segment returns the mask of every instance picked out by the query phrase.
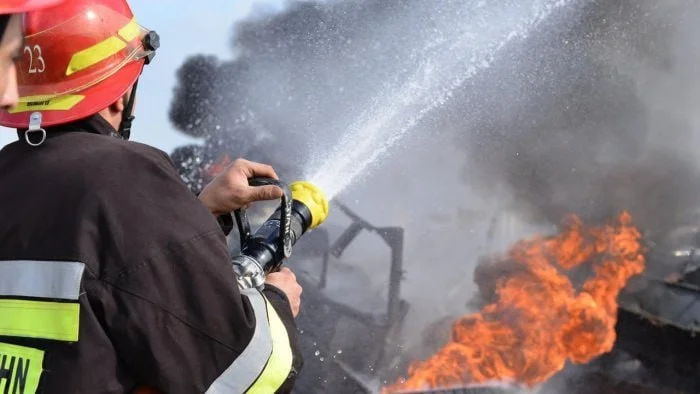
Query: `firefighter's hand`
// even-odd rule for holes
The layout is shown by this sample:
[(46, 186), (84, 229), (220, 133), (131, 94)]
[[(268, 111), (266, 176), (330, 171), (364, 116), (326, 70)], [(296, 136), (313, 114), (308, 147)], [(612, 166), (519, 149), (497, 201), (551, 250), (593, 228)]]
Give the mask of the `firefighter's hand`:
[(216, 216), (229, 213), (246, 206), (252, 202), (282, 198), (283, 190), (274, 185), (251, 187), (248, 183), (248, 179), (255, 176), (260, 176), (278, 179), (277, 175), (271, 166), (242, 159), (238, 159), (229, 165), (208, 184), (200, 194), (199, 198), (206, 207)]
[(290, 303), (293, 316), (295, 317), (299, 314), (301, 300), (300, 297), (303, 290), (301, 286), (297, 282), (295, 274), (287, 267), (282, 267), (280, 271), (267, 274), (265, 281), (266, 283), (276, 287), (285, 293)]

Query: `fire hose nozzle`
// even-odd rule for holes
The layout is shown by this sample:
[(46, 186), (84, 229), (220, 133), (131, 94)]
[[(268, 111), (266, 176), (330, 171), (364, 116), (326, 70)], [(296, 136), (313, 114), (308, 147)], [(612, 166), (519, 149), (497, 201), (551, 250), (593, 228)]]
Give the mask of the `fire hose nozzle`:
[(240, 287), (244, 289), (253, 287), (261, 289), (264, 285), (265, 274), (279, 270), (284, 260), (291, 255), (292, 247), (308, 230), (318, 227), (327, 218), (329, 210), (329, 202), (319, 188), (308, 182), (300, 181), (292, 183), (288, 187), (276, 180), (264, 178), (253, 178), (248, 182), (253, 186), (257, 186), (273, 184), (280, 186), (284, 192), (280, 205), (253, 235), (250, 234), (250, 226), (244, 209), (234, 211), (241, 239), (241, 253), (232, 259), (233, 267)]
[(323, 192), (316, 186), (309, 182), (303, 181), (298, 181), (291, 184), (290, 185), (293, 200), (297, 201), (304, 205), (309, 210), (312, 219), (308, 229), (313, 229), (317, 227), (326, 220), (329, 212), (329, 203)]

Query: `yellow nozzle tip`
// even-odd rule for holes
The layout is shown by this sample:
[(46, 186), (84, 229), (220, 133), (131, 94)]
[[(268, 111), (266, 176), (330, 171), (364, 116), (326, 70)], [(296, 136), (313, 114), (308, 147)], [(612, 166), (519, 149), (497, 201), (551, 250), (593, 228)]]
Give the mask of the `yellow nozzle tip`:
[(310, 227), (311, 230), (324, 222), (328, 215), (329, 211), (329, 203), (323, 192), (316, 186), (309, 182), (302, 181), (298, 181), (290, 184), (290, 189), (292, 194), (292, 198), (304, 204), (309, 210), (311, 212), (312, 220)]

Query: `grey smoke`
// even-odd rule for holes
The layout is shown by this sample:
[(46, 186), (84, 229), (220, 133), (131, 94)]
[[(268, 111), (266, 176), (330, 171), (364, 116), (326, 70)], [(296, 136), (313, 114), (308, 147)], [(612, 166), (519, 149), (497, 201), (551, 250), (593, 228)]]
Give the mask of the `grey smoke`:
[[(609, 220), (626, 208), (645, 231), (664, 232), (697, 206), (696, 196), (700, 192), (697, 131), (700, 124), (700, 47), (694, 42), (700, 35), (700, 4), (695, 0), (583, 0), (545, 25), (525, 43), (517, 42), (499, 56), (492, 67), (464, 85), (447, 104), (432, 112), (377, 170), (368, 174), (339, 198), (377, 225), (399, 225), (407, 228), (404, 295), (413, 309), (406, 326), (406, 347), (420, 347), (423, 328), (441, 317), (465, 313), (472, 290), (471, 275), (478, 256), (506, 248), (511, 242), (536, 230), (547, 231), (569, 213), (577, 213), (590, 222)], [(262, 13), (235, 26), (230, 44), (237, 55), (231, 62), (204, 55), (193, 56), (182, 66), (170, 115), (174, 125), (182, 132), (206, 138), (204, 156), (211, 162), (220, 150), (273, 164), (289, 179), (303, 176), (314, 153), (334, 146), (343, 130), (363, 112), (384, 85), (396, 82), (421, 60), (415, 43), (437, 40), (445, 23), (468, 23), (468, 11), (480, 2), (463, 0), (350, 0), (319, 2), (291, 2), (281, 14)], [(368, 242), (345, 253), (349, 262), (361, 268), (377, 293), (385, 286), (388, 257), (381, 244)], [(329, 222), (344, 223), (341, 215), (332, 212)]]
[[(515, 194), (518, 207), (534, 219), (557, 223), (564, 214), (572, 212), (594, 221), (607, 220), (623, 209), (630, 210), (642, 229), (663, 232), (689, 211), (696, 208), (699, 188), (696, 153), (697, 107), (700, 101), (697, 78), (694, 74), (700, 52), (694, 42), (697, 31), (698, 4), (694, 1), (656, 2), (599, 2), (600, 8), (584, 17), (580, 26), (562, 35), (553, 35), (521, 48), (499, 65), (504, 72), (509, 69), (516, 75), (496, 87), (495, 94), (486, 94), (485, 106), (503, 105), (503, 111), (483, 113), (475, 127), (479, 133), (464, 135), (470, 157), (475, 165), (472, 175), (483, 183), (505, 182)], [(506, 97), (506, 104), (498, 103)]]

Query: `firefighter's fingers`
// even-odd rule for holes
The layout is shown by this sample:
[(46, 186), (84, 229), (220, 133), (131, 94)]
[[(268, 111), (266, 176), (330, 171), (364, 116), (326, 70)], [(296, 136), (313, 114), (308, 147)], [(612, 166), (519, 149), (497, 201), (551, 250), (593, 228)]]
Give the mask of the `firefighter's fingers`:
[(272, 166), (266, 164), (250, 161), (243, 159), (239, 159), (234, 162), (234, 166), (241, 170), (244, 175), (248, 178), (255, 177), (265, 177), (272, 178), (278, 180), (278, 176), (274, 170)]
[(292, 300), (291, 299), (292, 313), (295, 318), (298, 314), (300, 310), (301, 302), (301, 295), (303, 291), (303, 287), (295, 281), (296, 293), (296, 297)]
[[(300, 311), (301, 303), (300, 296), (298, 297), (296, 298), (294, 302), (292, 302), (292, 313), (293, 317), (297, 317)], [(298, 287), (300, 287), (299, 294), (300, 295), (301, 295), (301, 286)]]
[(280, 270), (280, 272), (286, 273), (290, 275), (292, 279), (296, 280), (296, 276), (294, 272), (290, 269), (287, 267), (282, 267)]
[(271, 185), (267, 186), (263, 186), (253, 187), (248, 188), (246, 195), (247, 202), (260, 201), (279, 199), (284, 195), (282, 189), (277, 186)]
[(293, 317), (296, 317), (299, 312), (301, 301), (300, 297), (303, 290), (302, 288), (296, 280), (296, 276), (290, 269), (283, 267), (280, 271), (268, 274), (265, 281), (268, 284), (276, 287), (286, 294)]

